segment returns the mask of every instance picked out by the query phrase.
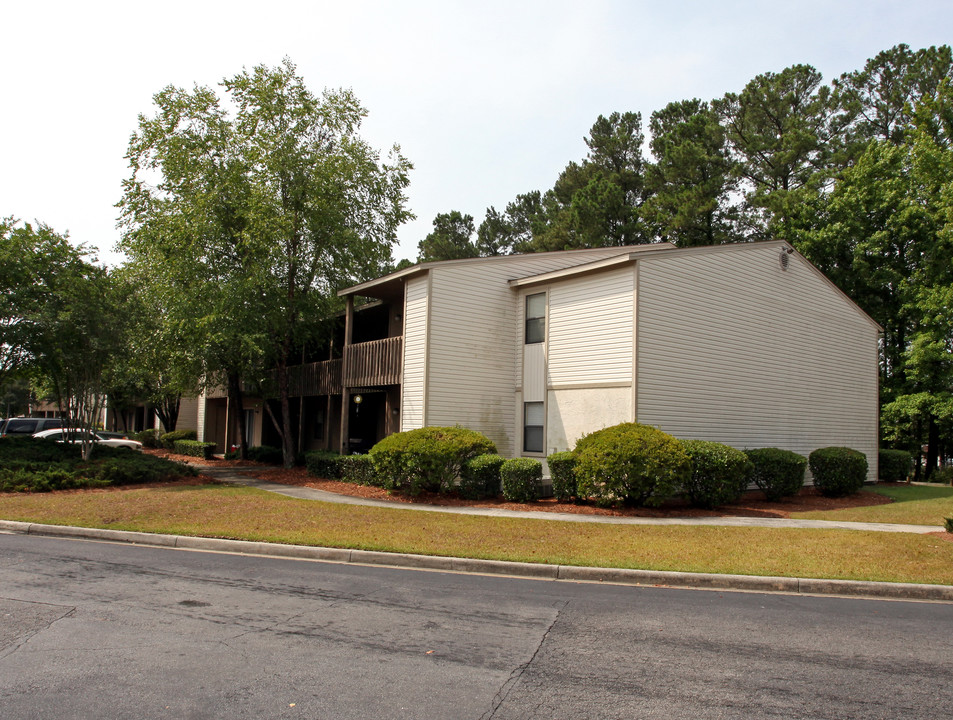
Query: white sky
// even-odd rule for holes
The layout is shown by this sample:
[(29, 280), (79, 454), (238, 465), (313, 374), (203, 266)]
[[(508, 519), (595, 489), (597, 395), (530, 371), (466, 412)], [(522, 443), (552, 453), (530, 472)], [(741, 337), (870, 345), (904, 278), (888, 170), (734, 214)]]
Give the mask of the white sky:
[(755, 75), (800, 63), (814, 65), (828, 80), (858, 68), (880, 51), (903, 42), (915, 48), (953, 43), (953, 3), (948, 0), (771, 0), (595, 1), (533, 0), (269, 1), (59, 2), (9, 2), (0, 14), (0, 215), (42, 221), (79, 242), (99, 247), (101, 260), (116, 263), (116, 204), (127, 169), (124, 154), (139, 113), (152, 114), (152, 96), (166, 85), (212, 85), (256, 64), (276, 65), (288, 55), (313, 91), (350, 86), (370, 113), (361, 134), (382, 152), (396, 142), (414, 164), (408, 202), (418, 219), (402, 227), (396, 257), (416, 258), (417, 242), (430, 231), (434, 214), (456, 209), (473, 215), (478, 225), (490, 204), (501, 210), (520, 192), (549, 189), (567, 162), (585, 157), (584, 138), (598, 114), (639, 110), (646, 128), (650, 114), (672, 101), (697, 97), (707, 100), (741, 89)]

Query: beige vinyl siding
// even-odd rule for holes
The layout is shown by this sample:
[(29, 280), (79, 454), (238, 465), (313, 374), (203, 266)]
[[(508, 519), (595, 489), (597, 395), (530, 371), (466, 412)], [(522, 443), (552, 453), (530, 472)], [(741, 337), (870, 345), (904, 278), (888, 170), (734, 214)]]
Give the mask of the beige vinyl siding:
[(548, 383), (550, 387), (583, 384), (588, 385), (632, 383), (633, 321), (633, 271), (631, 265), (619, 269), (559, 282), (552, 285), (549, 294)]
[[(176, 429), (193, 429), (198, 430), (201, 426), (199, 412), (201, 406), (204, 411), (204, 403), (200, 403), (198, 398), (193, 398), (183, 397), (180, 402), (179, 412), (177, 420)], [(204, 413), (201, 419), (204, 420)]]
[(197, 400), (196, 415), (196, 421), (197, 439), (202, 442), (205, 442), (205, 437), (206, 405), (207, 401), (205, 393), (203, 391)]
[(522, 434), (522, 420), (514, 402), (514, 392), (522, 381), (522, 356), (523, 340), (521, 294), (509, 287), (508, 280), (554, 271), (618, 254), (619, 248), (590, 251), (486, 258), (476, 262), (432, 266), (431, 309), (429, 340), (428, 394), (426, 420), (427, 425), (459, 425), (483, 432), (495, 442), (501, 455), (511, 457), (518, 455)]
[(545, 356), (545, 343), (534, 343), (523, 346), (523, 366), (522, 393), (524, 402), (537, 402), (545, 400), (546, 387)]
[(806, 455), (818, 447), (843, 444), (866, 453), (872, 478), (876, 477), (878, 420), (877, 327), (798, 255), (791, 255), (787, 271), (779, 263), (779, 244), (687, 253), (640, 259), (637, 344), (637, 419), (679, 437), (715, 440), (740, 448), (777, 446)]
[(425, 275), (406, 282), (404, 318), (404, 347), (403, 374), (400, 406), (402, 431), (423, 427), (425, 422), (427, 339), (429, 304), (429, 277)]

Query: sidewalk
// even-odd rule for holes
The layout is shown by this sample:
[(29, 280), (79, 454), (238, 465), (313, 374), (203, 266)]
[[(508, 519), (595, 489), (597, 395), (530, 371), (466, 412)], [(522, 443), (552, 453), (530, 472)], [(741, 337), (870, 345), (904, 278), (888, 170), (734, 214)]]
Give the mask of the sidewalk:
[(274, 483), (253, 478), (240, 468), (210, 468), (204, 465), (200, 471), (220, 481), (259, 489), (295, 498), (334, 503), (442, 513), (570, 522), (640, 525), (687, 525), (735, 527), (838, 529), (883, 532), (923, 534), (945, 530), (942, 526), (907, 525), (882, 523), (830, 521), (778, 518), (736, 517), (706, 517), (660, 518), (626, 517), (538, 511), (520, 511), (492, 508), (443, 506), (370, 499), (338, 494), (312, 488)]

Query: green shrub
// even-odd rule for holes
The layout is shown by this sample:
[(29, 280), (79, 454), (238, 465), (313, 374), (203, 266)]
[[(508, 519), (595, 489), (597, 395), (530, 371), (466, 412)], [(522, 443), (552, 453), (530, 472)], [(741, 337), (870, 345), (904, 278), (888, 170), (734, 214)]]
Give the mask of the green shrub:
[(946, 532), (953, 533), (953, 517), (945, 518), (944, 523)]
[(467, 499), (481, 499), (489, 497), (494, 497), (500, 492), (501, 480), (500, 470), (505, 460), (501, 456), (494, 454), (483, 454), (465, 461), (461, 468), (458, 490), (461, 497)]
[(451, 491), (465, 461), (478, 455), (496, 453), (496, 448), (493, 442), (480, 433), (462, 427), (426, 427), (419, 429), (393, 434), (378, 442), (369, 452), (378, 475), (393, 488), (415, 496), (424, 490), (446, 492)]
[(248, 459), (257, 462), (274, 465), (283, 465), (283, 449), (270, 446), (252, 446), (247, 449)]
[(738, 501), (748, 485), (753, 469), (752, 463), (742, 451), (720, 443), (698, 440), (680, 440), (681, 444), (691, 462), (691, 473), (683, 489), (694, 507), (711, 508)]
[(911, 453), (903, 450), (881, 449), (878, 455), (879, 480), (886, 482), (906, 482), (913, 468), (913, 459)]
[(339, 459), (340, 476), (343, 481), (359, 485), (382, 486), (373, 461), (369, 455), (341, 455)]
[(175, 441), (186, 440), (197, 440), (197, 432), (194, 430), (175, 430), (161, 435), (158, 439), (163, 447), (168, 450), (174, 450)]
[(857, 450), (844, 447), (827, 447), (814, 450), (809, 456), (809, 465), (813, 478), (814, 485), (821, 494), (828, 497), (842, 497), (860, 492), (867, 477), (868, 467), (866, 456)]
[(745, 453), (753, 464), (753, 480), (769, 501), (777, 501), (783, 497), (796, 495), (803, 487), (807, 458), (793, 452), (777, 448), (759, 448), (761, 449), (746, 450)]
[(312, 451), (305, 454), (305, 464), (308, 474), (315, 477), (326, 479), (336, 479), (341, 477), (341, 471), (340, 462), (342, 457), (340, 454), (330, 451), (320, 450), (322, 451)]
[(542, 465), (540, 461), (530, 458), (516, 458), (507, 460), (500, 466), (501, 487), (504, 498), (509, 501), (524, 503), (537, 501), (541, 495), (542, 485)]
[(210, 459), (214, 453), (215, 443), (209, 443), (186, 439), (176, 440), (173, 446), (173, 451), (177, 454), (206, 459)]
[(558, 501), (563, 502), (578, 499), (577, 481), (575, 474), (576, 460), (572, 452), (566, 451), (551, 453), (547, 458), (547, 462), (550, 472), (553, 495)]
[(154, 449), (160, 447), (160, 444), (157, 433), (155, 429), (148, 429), (135, 433), (129, 434), (129, 438), (141, 442), (145, 447)]
[(953, 485), (953, 466), (946, 466), (935, 469), (930, 476), (929, 481), (933, 483), (939, 483), (949, 485)]
[(83, 477), (61, 468), (40, 469), (30, 470), (24, 468), (8, 469), (0, 470), (0, 492), (48, 492), (60, 490), (103, 486), (107, 483)]
[(186, 475), (193, 475), (197, 472), (188, 466), (146, 454), (97, 445), (89, 462), (82, 461), (79, 446), (26, 438), (5, 438), (0, 443), (0, 491), (35, 492), (125, 484), (165, 481)]
[(655, 428), (635, 423), (624, 423), (591, 433), (578, 441), (574, 451), (579, 496), (591, 498), (602, 506), (624, 503), (631, 504), (657, 505), (680, 490), (690, 473), (689, 458), (675, 438)]

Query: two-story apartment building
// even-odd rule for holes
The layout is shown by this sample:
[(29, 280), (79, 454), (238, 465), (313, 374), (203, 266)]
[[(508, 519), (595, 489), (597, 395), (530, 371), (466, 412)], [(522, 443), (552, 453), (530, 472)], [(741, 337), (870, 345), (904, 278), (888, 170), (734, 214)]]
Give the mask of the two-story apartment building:
[(388, 433), (431, 425), (460, 425), (481, 431), (495, 441), (502, 455), (537, 457), (572, 447), (579, 436), (603, 427), (635, 419), (680, 437), (715, 440), (740, 448), (775, 446), (806, 454), (821, 446), (844, 445), (863, 451), (876, 478), (878, 423), (878, 326), (807, 261), (782, 241), (680, 249), (664, 244), (491, 257), (421, 264), (341, 291), (347, 306), (338, 358), (301, 366), (295, 381), (303, 399), (306, 445), (362, 452)]

